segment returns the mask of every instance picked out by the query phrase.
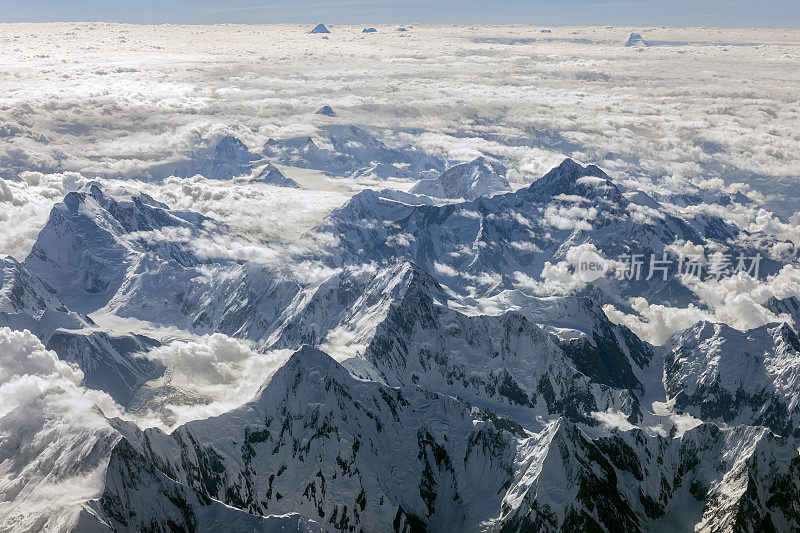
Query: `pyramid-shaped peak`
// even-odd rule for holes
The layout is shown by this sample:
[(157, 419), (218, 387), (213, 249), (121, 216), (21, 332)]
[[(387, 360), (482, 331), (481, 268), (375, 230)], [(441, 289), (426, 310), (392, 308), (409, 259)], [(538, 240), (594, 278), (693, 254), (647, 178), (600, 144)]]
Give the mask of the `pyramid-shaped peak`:
[(304, 345), (290, 357), (290, 361), (293, 361), (297, 364), (301, 364), (309, 366), (313, 366), (332, 367), (336, 366), (336, 362), (328, 354), (317, 348), (310, 345)]
[(214, 147), (215, 156), (218, 158), (228, 160), (234, 160), (246, 158), (251, 155), (246, 144), (235, 136), (231, 135), (227, 135), (218, 140)]
[(54, 213), (64, 211), (73, 213), (77, 213), (81, 207), (93, 201), (100, 206), (107, 208), (113, 201), (113, 199), (105, 195), (104, 191), (100, 184), (96, 182), (89, 182), (76, 191), (73, 191), (66, 194), (62, 202), (55, 204), (51, 212), (51, 218)]
[(642, 35), (636, 32), (632, 32), (630, 35), (628, 40), (625, 44), (626, 47), (645, 46), (651, 46), (651, 43), (643, 39)]
[(279, 186), (297, 188), (301, 187), (293, 180), (285, 176), (275, 165), (270, 162), (268, 162), (258, 175), (248, 180), (251, 182), (265, 183)]
[(556, 167), (550, 171), (552, 172), (557, 172), (560, 174), (568, 174), (577, 176), (594, 175), (593, 173), (598, 171), (602, 173), (599, 168), (594, 165), (588, 165), (585, 167), (576, 162), (572, 158), (567, 157)]
[(444, 293), (444, 289), (434, 277), (429, 272), (413, 261), (407, 261), (399, 263), (391, 270), (393, 276), (399, 277), (406, 280), (406, 291), (413, 289), (417, 289), (427, 293), (439, 295)]
[(97, 181), (89, 181), (77, 189), (76, 193), (95, 197), (106, 197), (105, 192), (102, 185)]
[(330, 355), (311, 345), (305, 344), (290, 356), (287, 362), (277, 370), (271, 379), (264, 383), (261, 391), (276, 386), (280, 388), (287, 385), (295, 389), (300, 381), (311, 380), (340, 377), (346, 372)]
[(328, 105), (325, 105), (319, 109), (315, 114), (328, 116), (331, 117), (335, 117), (336, 115), (333, 109)]
[(328, 29), (324, 24), (320, 23), (313, 29), (312, 29), (310, 33), (315, 34), (327, 34), (331, 32)]
[(236, 137), (232, 135), (226, 135), (219, 139), (216, 144), (216, 148), (221, 149), (246, 150), (246, 146), (241, 140)]
[(565, 158), (559, 165), (551, 170), (541, 178), (532, 183), (528, 190), (539, 195), (550, 197), (562, 194), (575, 194), (586, 197), (592, 197), (601, 196), (620, 200), (623, 198), (621, 193), (606, 174), (599, 167), (592, 165), (582, 166), (570, 158)]
[(328, 393), (322, 383), (328, 380), (346, 384), (350, 378), (350, 374), (328, 354), (308, 344), (304, 344), (290, 356), (286, 363), (276, 370), (262, 385), (256, 397), (250, 405), (265, 405), (272, 404), (278, 398), (285, 399), (287, 395), (299, 395), (306, 401), (325, 402), (328, 398)]

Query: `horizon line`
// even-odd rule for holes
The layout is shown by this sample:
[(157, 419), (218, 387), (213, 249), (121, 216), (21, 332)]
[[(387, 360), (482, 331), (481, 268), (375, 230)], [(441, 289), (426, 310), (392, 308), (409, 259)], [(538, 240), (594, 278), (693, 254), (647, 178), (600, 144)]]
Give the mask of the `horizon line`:
[(481, 27), (523, 27), (546, 28), (600, 28), (604, 29), (625, 28), (635, 28), (655, 30), (670, 29), (713, 29), (736, 30), (775, 30), (796, 31), (800, 30), (800, 26), (777, 26), (691, 25), (642, 23), (638, 24), (626, 23), (570, 24), (521, 23), (455, 22), (431, 22), (407, 21), (377, 22), (351, 22), (343, 23), (323, 22), (297, 22), (293, 21), (271, 22), (172, 22), (168, 21), (158, 22), (137, 22), (114, 20), (92, 19), (77, 19), (75, 20), (16, 20), (12, 21), (0, 20), (0, 25), (13, 25), (17, 24), (38, 25), (61, 24), (109, 24), (139, 26), (175, 26), (184, 27), (201, 26), (205, 27), (222, 26), (276, 26), (285, 25), (314, 27), (318, 24), (324, 24), (327, 28), (344, 27), (359, 27), (380, 26), (433, 27), (437, 26), (460, 27), (476, 26)]

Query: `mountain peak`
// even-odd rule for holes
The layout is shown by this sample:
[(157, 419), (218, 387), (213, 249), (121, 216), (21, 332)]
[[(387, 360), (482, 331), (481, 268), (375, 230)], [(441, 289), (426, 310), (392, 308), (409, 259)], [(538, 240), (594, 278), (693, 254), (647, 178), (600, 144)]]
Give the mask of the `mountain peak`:
[(52, 208), (48, 221), (39, 234), (25, 262), (26, 269), (57, 291), (58, 297), (70, 308), (80, 312), (90, 312), (106, 304), (123, 282), (128, 268), (144, 255), (151, 253), (163, 262), (175, 260), (185, 265), (196, 264), (197, 259), (185, 240), (164, 239), (163, 231), (186, 236), (198, 234), (201, 222), (209, 219), (202, 216), (171, 212), (167, 206), (142, 193), (121, 191), (110, 194), (97, 184), (89, 184), (80, 191), (68, 193), (63, 200)]
[(310, 33), (315, 34), (326, 34), (330, 33), (330, 32), (324, 24), (320, 23), (310, 31)]
[(511, 191), (509, 183), (505, 176), (506, 168), (498, 162), (489, 160), (482, 156), (480, 156), (469, 162), (456, 165), (446, 170), (438, 178), (421, 180), (409, 191), (415, 194), (423, 194), (428, 196), (453, 199), (460, 198), (472, 200), (482, 197)]
[(794, 329), (786, 322), (781, 322), (778, 328), (778, 334), (787, 348), (791, 348), (795, 352), (800, 352), (800, 339)]
[(601, 197), (618, 203), (624, 201), (624, 197), (620, 191), (612, 182), (608, 175), (595, 165), (582, 166), (570, 158), (565, 158), (559, 165), (531, 184), (527, 190), (543, 198), (549, 198), (561, 194), (581, 196), (587, 198), (594, 198)]
[(778, 315), (783, 314), (789, 315), (793, 320), (796, 327), (800, 328), (800, 299), (794, 296), (791, 296), (781, 299), (775, 297), (771, 297), (764, 305), (764, 307)]
[(559, 165), (555, 167), (542, 178), (543, 179), (554, 174), (561, 176), (565, 176), (571, 179), (576, 180), (581, 177), (589, 176), (609, 179), (607, 175), (598, 167), (592, 164), (583, 166), (567, 156)]
[(79, 191), (97, 198), (101, 197), (105, 197), (102, 189), (100, 185), (97, 181), (91, 181), (82, 186)]
[[(735, 425), (766, 426), (779, 435), (799, 435), (798, 424), (800, 412), (797, 408), (799, 397), (796, 384), (800, 371), (797, 354), (800, 349), (800, 340), (794, 330), (784, 322), (766, 324), (756, 328), (742, 331), (722, 323), (704, 321), (674, 335), (664, 346), (665, 368), (664, 382), (667, 389), (667, 397), (675, 399), (677, 407), (705, 421), (721, 421)], [(755, 404), (770, 405), (768, 410), (751, 409)]]
[(326, 389), (318, 384), (329, 378), (341, 382), (346, 382), (350, 375), (347, 371), (328, 354), (313, 346), (305, 344), (293, 353), (289, 358), (262, 386), (254, 401), (264, 406), (272, 405), (283, 400), (288, 395), (296, 394), (298, 390), (305, 389), (308, 399), (317, 399), (324, 403), (326, 397)]
[(355, 125), (341, 124), (327, 124), (320, 127), (319, 134), (327, 146), (317, 146), (309, 136), (267, 140), (262, 153), (277, 162), (290, 166), (320, 170), (331, 175), (352, 176), (355, 172), (360, 174), (374, 172), (384, 177), (409, 177), (427, 170), (441, 171), (444, 166), (440, 159), (412, 146), (390, 147), (374, 134)]
[(651, 43), (643, 39), (643, 38), (640, 34), (636, 32), (632, 32), (629, 37), (629, 38), (625, 44), (626, 47), (649, 46), (651, 46)]
[(582, 166), (569, 157), (566, 157), (554, 170), (566, 171), (569, 170), (574, 170), (576, 171), (583, 168)]
[[(62, 204), (71, 210), (77, 210), (78, 206), (85, 204), (91, 198), (95, 200), (98, 204), (104, 206), (108, 205), (109, 200), (99, 183), (95, 181), (90, 181), (75, 191), (68, 192), (63, 199)], [(53, 209), (54, 211), (60, 204), (56, 204)]]
[(287, 177), (273, 164), (270, 161), (259, 173), (258, 175), (250, 179), (249, 182), (264, 183), (285, 187), (300, 188), (300, 186), (293, 180)]
[(243, 141), (232, 135), (226, 135), (217, 142), (214, 147), (214, 159), (218, 161), (232, 161), (253, 160), (259, 157), (251, 152)]
[(95, 181), (90, 181), (76, 191), (68, 193), (65, 196), (63, 203), (71, 208), (84, 204), (91, 198), (99, 205), (106, 209), (115, 204), (130, 202), (139, 205), (146, 206), (157, 209), (169, 210), (167, 205), (154, 199), (144, 192), (126, 189), (115, 190), (113, 194), (104, 189), (101, 184)]
[(328, 116), (331, 117), (335, 117), (336, 115), (332, 108), (328, 105), (325, 105), (319, 109), (315, 114)]
[(384, 283), (383, 294), (393, 294), (392, 299), (398, 303), (410, 303), (416, 306), (420, 299), (429, 299), (441, 301), (446, 301), (445, 290), (435, 278), (422, 267), (412, 261), (404, 261), (389, 269), (387, 279)]
[(307, 367), (311, 367), (330, 368), (336, 366), (337, 364), (328, 354), (313, 346), (306, 344), (296, 351), (289, 359), (289, 364), (300, 365)]
[(145, 193), (126, 189), (116, 190), (111, 194), (96, 182), (90, 182), (77, 191), (67, 193), (63, 201), (55, 205), (51, 211), (50, 219), (43, 232), (55, 222), (54, 217), (67, 217), (74, 225), (79, 223), (83, 226), (89, 222), (102, 226), (104, 231), (125, 232), (148, 230), (170, 225), (183, 225), (186, 221), (168, 215), (169, 206), (154, 199)]
[(479, 156), (465, 165), (481, 168), (493, 173), (504, 176), (508, 171), (505, 166), (496, 161), (487, 159), (485, 156)]
[(230, 179), (241, 176), (249, 175), (262, 156), (250, 151), (245, 143), (231, 134), (216, 138), (204, 139), (198, 147), (173, 159), (158, 163), (151, 166), (147, 169), (147, 175), (156, 179), (163, 179), (169, 176), (188, 178), (199, 174), (209, 179)]

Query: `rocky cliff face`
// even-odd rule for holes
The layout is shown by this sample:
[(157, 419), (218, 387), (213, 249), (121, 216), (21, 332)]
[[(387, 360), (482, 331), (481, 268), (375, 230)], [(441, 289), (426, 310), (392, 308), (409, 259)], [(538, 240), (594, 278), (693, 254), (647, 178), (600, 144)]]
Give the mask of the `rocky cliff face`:
[(188, 520), (218, 501), (256, 516), (298, 512), (329, 530), (414, 530), (478, 529), (564, 531), (592, 529), (621, 530), (684, 529), (697, 523), (701, 531), (788, 529), (799, 526), (794, 503), (800, 488), (797, 453), (792, 444), (762, 428), (744, 427), (722, 430), (713, 425), (700, 425), (678, 438), (651, 436), (638, 429), (593, 439), (562, 417), (533, 432), (512, 421), (458, 399), (413, 386), (396, 388), (355, 378), (323, 352), (304, 347), (273, 377), (254, 401), (221, 417), (191, 423), (168, 435), (156, 430), (132, 433), (114, 449), (107, 476), (114, 479), (98, 502), (105, 515), (116, 513), (117, 506), (127, 505), (131, 517), (140, 517), (134, 501), (151, 501), (146, 516), (156, 507)]

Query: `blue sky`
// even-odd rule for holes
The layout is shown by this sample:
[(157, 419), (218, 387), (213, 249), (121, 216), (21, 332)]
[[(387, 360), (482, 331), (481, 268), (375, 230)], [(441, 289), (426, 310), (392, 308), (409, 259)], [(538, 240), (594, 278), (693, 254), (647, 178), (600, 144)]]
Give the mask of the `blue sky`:
[(258, 0), (130, 0), (0, 0), (0, 22), (30, 21), (114, 21), (149, 24), (166, 23), (206, 24), (225, 22), (240, 23), (275, 23), (284, 22), (346, 24), (390, 23), (395, 22), (493, 24), (523, 23), (547, 25), (592, 24), (748, 27), (800, 27), (800, 0), (564, 0), (560, 1), (520, 0), (480, 1), (388, 0), (298, 0), (294, 1)]

